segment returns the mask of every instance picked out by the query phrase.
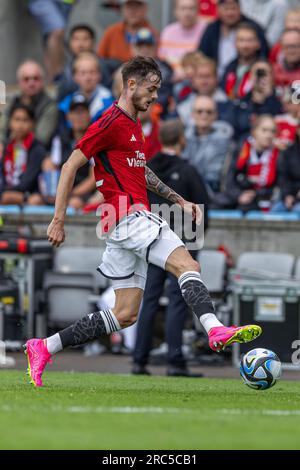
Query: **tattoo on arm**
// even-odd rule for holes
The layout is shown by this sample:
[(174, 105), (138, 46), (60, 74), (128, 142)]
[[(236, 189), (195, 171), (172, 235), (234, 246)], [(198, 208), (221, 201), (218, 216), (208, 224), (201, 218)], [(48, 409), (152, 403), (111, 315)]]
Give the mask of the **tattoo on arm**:
[(147, 189), (172, 202), (180, 204), (180, 206), (183, 201), (183, 198), (165, 184), (158, 178), (152, 170), (146, 166), (145, 169), (145, 176), (147, 185)]

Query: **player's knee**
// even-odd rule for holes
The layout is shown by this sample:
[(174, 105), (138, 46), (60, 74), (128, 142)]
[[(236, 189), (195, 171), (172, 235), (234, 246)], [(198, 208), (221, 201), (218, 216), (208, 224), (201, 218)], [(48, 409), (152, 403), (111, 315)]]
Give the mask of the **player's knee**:
[(117, 319), (121, 327), (124, 328), (131, 326), (135, 323), (136, 323), (138, 316), (138, 312), (132, 309), (128, 308), (125, 308), (115, 313)]

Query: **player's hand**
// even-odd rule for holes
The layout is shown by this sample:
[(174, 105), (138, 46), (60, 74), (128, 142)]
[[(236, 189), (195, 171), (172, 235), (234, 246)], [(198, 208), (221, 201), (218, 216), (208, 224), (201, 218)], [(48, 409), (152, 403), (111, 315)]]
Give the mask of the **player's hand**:
[(196, 222), (197, 225), (200, 225), (203, 217), (203, 214), (201, 210), (199, 205), (187, 201), (183, 201), (181, 205), (183, 211), (191, 215), (192, 216), (192, 220)]
[(64, 222), (53, 219), (48, 228), (47, 233), (48, 240), (54, 247), (58, 247), (65, 241), (65, 237)]

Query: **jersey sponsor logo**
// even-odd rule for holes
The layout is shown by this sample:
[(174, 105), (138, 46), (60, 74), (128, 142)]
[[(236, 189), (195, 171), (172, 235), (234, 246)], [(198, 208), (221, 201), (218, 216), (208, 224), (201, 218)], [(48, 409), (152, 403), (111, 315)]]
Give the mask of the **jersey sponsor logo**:
[(132, 134), (132, 136), (130, 140), (130, 142), (136, 142), (137, 140), (134, 134)]
[(139, 151), (137, 151), (135, 152), (136, 156), (132, 158), (127, 158), (127, 161), (130, 168), (135, 167), (133, 168), (141, 167), (145, 167), (146, 165), (146, 159), (145, 154)]

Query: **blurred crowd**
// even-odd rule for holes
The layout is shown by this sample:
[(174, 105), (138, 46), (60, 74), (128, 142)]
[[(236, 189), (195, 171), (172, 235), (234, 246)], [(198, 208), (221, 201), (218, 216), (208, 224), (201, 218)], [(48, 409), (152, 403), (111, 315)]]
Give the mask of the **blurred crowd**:
[[(16, 77), (18, 92), (9, 102), (2, 114), (0, 129), (0, 204), (53, 205), (61, 167), (69, 156), (77, 140), (81, 138), (91, 123), (100, 118), (119, 96), (122, 88), (121, 65), (135, 55), (150, 56), (158, 62), (162, 71), (163, 81), (157, 102), (141, 117), (149, 162), (159, 156), (158, 175), (165, 177), (169, 163), (168, 155), (175, 154), (162, 139), (169, 121), (182, 133), (179, 156), (183, 164), (192, 165), (204, 184), (203, 192), (211, 208), (274, 211), (300, 211), (300, 1), (291, 9), (289, 0), (174, 0), (174, 21), (159, 33), (148, 20), (148, 0), (123, 0), (107, 3), (119, 7), (120, 21), (107, 27), (98, 45), (95, 31), (87, 24), (78, 24), (67, 30), (68, 18), (76, 0), (28, 0), (28, 7), (43, 35), (45, 54), (43, 66), (28, 58), (19, 65)], [(82, 212), (93, 210), (101, 203), (101, 194), (96, 192), (92, 162), (78, 172), (68, 205)], [(190, 184), (201, 184), (193, 177)]]

